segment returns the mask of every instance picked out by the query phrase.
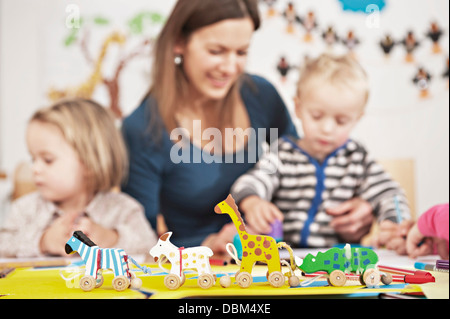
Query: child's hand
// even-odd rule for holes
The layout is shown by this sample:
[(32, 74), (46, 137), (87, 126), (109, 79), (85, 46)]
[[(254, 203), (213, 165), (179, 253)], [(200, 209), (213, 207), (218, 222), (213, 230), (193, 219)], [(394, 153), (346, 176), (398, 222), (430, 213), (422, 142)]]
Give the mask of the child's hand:
[(275, 222), (275, 220), (283, 221), (283, 215), (281, 211), (272, 203), (262, 199), (257, 196), (250, 196), (241, 201), (240, 208), (245, 215), (248, 224), (256, 233), (265, 234), (270, 233), (271, 229), (271, 224)]
[(431, 238), (425, 238), (420, 232), (416, 223), (410, 230), (407, 236), (406, 247), (408, 255), (412, 258), (416, 258), (420, 256), (428, 255), (433, 253), (433, 242)]
[(387, 249), (395, 251), (401, 255), (406, 255), (406, 236), (413, 223), (412, 221), (406, 220), (399, 224), (396, 223), (389, 220), (383, 220), (379, 225), (378, 233), (375, 236), (373, 240), (373, 245), (376, 247), (380, 247), (385, 246)]
[(65, 248), (65, 244), (71, 235), (71, 220), (67, 216), (63, 215), (64, 216), (57, 217), (49, 227), (45, 230), (41, 238), (40, 243), (40, 249), (43, 254), (52, 255), (62, 256), (66, 256)]
[(372, 206), (368, 202), (360, 198), (353, 198), (335, 207), (326, 209), (327, 214), (335, 217), (330, 224), (344, 241), (349, 242), (360, 242), (363, 236), (368, 233), (373, 222)]
[(439, 254), (440, 258), (444, 260), (448, 260), (449, 258), (448, 242), (444, 239), (438, 238), (433, 238), (434, 242), (436, 246), (437, 252)]
[(118, 234), (116, 230), (106, 228), (96, 223), (85, 214), (84, 215), (76, 219), (73, 225), (73, 230), (80, 230), (95, 243), (100, 247), (107, 248), (114, 247), (118, 240)]

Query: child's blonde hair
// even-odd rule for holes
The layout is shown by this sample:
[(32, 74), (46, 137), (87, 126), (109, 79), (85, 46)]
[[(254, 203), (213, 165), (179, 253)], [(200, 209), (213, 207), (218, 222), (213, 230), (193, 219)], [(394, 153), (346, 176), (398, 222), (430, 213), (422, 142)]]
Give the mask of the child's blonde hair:
[(81, 162), (87, 171), (87, 179), (88, 191), (95, 193), (102, 191), (108, 191), (112, 188), (120, 185), (127, 173), (128, 169), (128, 160), (126, 148), (122, 136), (115, 125), (113, 116), (109, 111), (100, 105), (92, 101), (84, 99), (73, 99), (61, 101), (49, 107), (38, 110), (32, 117), (29, 122), (38, 121), (44, 123), (52, 124), (59, 128), (68, 144), (71, 145), (78, 155)]
[(305, 58), (305, 64), (302, 68), (300, 78), (297, 85), (297, 97), (301, 97), (307, 94), (308, 91), (313, 90), (317, 86), (326, 83), (347, 88), (365, 94), (365, 103), (367, 102), (369, 95), (369, 83), (367, 74), (358, 62), (350, 55), (335, 56), (325, 53), (314, 59)]

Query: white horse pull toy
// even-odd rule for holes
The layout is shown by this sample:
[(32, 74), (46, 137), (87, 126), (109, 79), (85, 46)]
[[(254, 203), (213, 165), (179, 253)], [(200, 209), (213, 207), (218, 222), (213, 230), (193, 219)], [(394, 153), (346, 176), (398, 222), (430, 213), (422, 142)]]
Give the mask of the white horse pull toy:
[(212, 250), (210, 248), (202, 246), (189, 248), (177, 247), (170, 242), (170, 237), (172, 236), (172, 232), (167, 232), (160, 237), (157, 243), (149, 252), (156, 262), (159, 260), (161, 267), (161, 259), (163, 255), (168, 259), (171, 264), (171, 268), (170, 273), (164, 278), (164, 283), (167, 288), (173, 290), (178, 289), (185, 281), (184, 269), (195, 269), (198, 274), (198, 284), (201, 288), (208, 289), (214, 285), (216, 277), (212, 272), (209, 259), (213, 254)]

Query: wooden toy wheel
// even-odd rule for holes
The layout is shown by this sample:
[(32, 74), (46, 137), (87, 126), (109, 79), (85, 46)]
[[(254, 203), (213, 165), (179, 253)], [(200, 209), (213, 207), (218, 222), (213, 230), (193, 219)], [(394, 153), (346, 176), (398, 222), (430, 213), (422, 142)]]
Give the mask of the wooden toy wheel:
[(289, 286), (292, 287), (298, 287), (300, 284), (300, 280), (297, 276), (293, 275), (291, 275), (288, 280)]
[(363, 275), (362, 273), (359, 277), (359, 282), (362, 284), (360, 285), (365, 285), (363, 277)]
[(368, 269), (364, 272), (363, 277), (364, 284), (369, 287), (373, 287), (379, 284), (381, 277), (380, 273), (375, 269), (371, 268), (372, 269)]
[(224, 288), (227, 288), (231, 286), (231, 279), (229, 275), (225, 275), (221, 277), (220, 277), (219, 281), (220, 285)]
[(179, 276), (172, 274), (170, 274), (166, 276), (164, 280), (164, 283), (167, 288), (171, 290), (175, 290), (179, 288), (182, 285), (181, 280)]
[(83, 276), (80, 280), (80, 286), (82, 290), (86, 291), (90, 291), (94, 289), (96, 284), (96, 281), (94, 277), (90, 276)]
[(285, 283), (285, 278), (282, 272), (276, 271), (273, 272), (269, 274), (268, 280), (271, 285), (276, 288), (282, 287)]
[(386, 273), (382, 275), (381, 276), (381, 282), (385, 285), (390, 285), (392, 283), (393, 279), (391, 274), (387, 273)]
[(113, 279), (112, 284), (113, 288), (117, 291), (123, 291), (128, 288), (130, 284), (130, 280), (125, 276), (118, 276)]
[(132, 272), (131, 273), (131, 288), (136, 289), (140, 289), (142, 285), (142, 280), (139, 278), (137, 278), (136, 274)]
[(96, 284), (95, 283), (95, 288), (98, 288), (102, 286), (104, 281), (104, 277), (101, 275), (97, 275)]
[(328, 281), (330, 285), (338, 287), (346, 285), (345, 284), (347, 279), (343, 271), (338, 270), (334, 270), (336, 271), (331, 272), (330, 277), (329, 275)]
[(236, 277), (236, 281), (241, 288), (247, 288), (252, 284), (253, 280), (253, 279), (250, 273), (246, 272), (239, 272)]
[(201, 288), (205, 289), (209, 289), (210, 288), (214, 285), (215, 281), (214, 276), (210, 274), (203, 274), (199, 276), (198, 280), (198, 284)]

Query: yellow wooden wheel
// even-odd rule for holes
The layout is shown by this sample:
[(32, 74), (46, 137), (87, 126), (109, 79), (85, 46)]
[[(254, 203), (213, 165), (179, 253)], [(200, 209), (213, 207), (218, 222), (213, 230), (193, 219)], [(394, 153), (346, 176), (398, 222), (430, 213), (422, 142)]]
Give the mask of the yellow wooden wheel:
[(285, 283), (285, 278), (282, 272), (278, 271), (273, 271), (275, 272), (270, 273), (268, 279), (268, 280), (272, 287), (278, 288), (283, 286)]
[(130, 284), (130, 280), (125, 276), (117, 276), (113, 279), (112, 284), (113, 288), (117, 291), (123, 291), (128, 288)]
[(239, 272), (239, 274), (237, 274), (236, 279), (237, 284), (242, 288), (249, 288), (253, 281), (253, 279), (250, 273), (246, 272)]
[(96, 284), (96, 281), (94, 277), (92, 276), (83, 276), (80, 280), (80, 286), (83, 291), (90, 291), (94, 289)]
[(366, 286), (371, 287), (377, 286), (380, 282), (381, 278), (379, 271), (373, 268), (366, 270), (363, 275), (363, 280)]
[(205, 289), (209, 289), (210, 288), (214, 285), (215, 281), (214, 276), (211, 274), (203, 274), (198, 277), (198, 284), (201, 288)]
[(179, 276), (172, 274), (170, 274), (166, 276), (164, 280), (164, 283), (167, 288), (171, 290), (175, 290), (179, 288), (181, 285), (181, 279)]
[(332, 272), (331, 273), (328, 280), (331, 285), (334, 286), (339, 287), (345, 285), (347, 279), (344, 272), (340, 270), (336, 270)]

